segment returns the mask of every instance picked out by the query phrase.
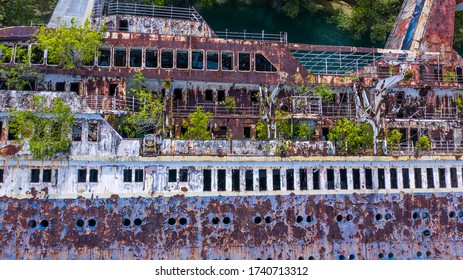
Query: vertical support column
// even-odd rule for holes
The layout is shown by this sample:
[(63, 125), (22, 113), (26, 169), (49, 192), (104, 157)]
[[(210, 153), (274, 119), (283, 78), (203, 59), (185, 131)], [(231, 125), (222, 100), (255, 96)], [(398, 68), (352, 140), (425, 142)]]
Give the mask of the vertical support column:
[(253, 187), (254, 185), (253, 189), (255, 192), (259, 192), (259, 168), (254, 168), (253, 171)]
[(463, 188), (463, 182), (462, 173), (462, 169), (461, 167), (457, 167), (456, 170), (457, 170), (457, 174), (458, 188)]
[(226, 170), (226, 191), (228, 192), (232, 192), (232, 169), (228, 168)]
[(410, 189), (416, 189), (415, 182), (415, 172), (414, 168), (411, 167), (413, 166), (409, 166), (409, 175)]
[(385, 186), (386, 191), (391, 189), (391, 182), (390, 167), (388, 166), (386, 167), (384, 167)]
[[(273, 191), (273, 169), (269, 168), (264, 169), (266, 170), (267, 174), (267, 191)], [(280, 174), (281, 176), (281, 173)], [(281, 178), (280, 179), (281, 181)]]
[(246, 176), (245, 178), (246, 172), (246, 168), (244, 169), (239, 169), (240, 171), (239, 170), (240, 176), (240, 192), (245, 192), (246, 190)]
[(287, 189), (287, 184), (286, 173), (288, 168), (281, 168), (280, 174), (281, 186), (281, 191), (286, 191)]
[(378, 173), (378, 169), (377, 167), (373, 167), (371, 168), (372, 172), (372, 185), (374, 190), (378, 190), (379, 189), (379, 185), (378, 178), (379, 178)]
[(338, 168), (333, 168), (334, 178), (334, 189), (336, 190), (340, 190), (341, 188), (340, 171), (340, 169)]
[(214, 168), (212, 169), (211, 170), (211, 191), (214, 192), (218, 192), (218, 182), (217, 178), (218, 174), (218, 170)]
[(300, 190), (300, 168), (294, 168), (294, 190)]
[(346, 170), (347, 174), (347, 186), (348, 190), (353, 190), (354, 181), (353, 180), (353, 169), (351, 168), (349, 168)]
[(450, 167), (446, 166), (445, 169), (445, 176), (446, 188), (451, 189), (451, 176)]
[(327, 172), (325, 167), (324, 166), (320, 166), (320, 184), (320, 190), (327, 190)]
[(428, 188), (427, 171), (427, 167), (423, 167), (425, 168), (421, 168), (421, 172), (422, 184), (422, 189), (426, 189)]
[(398, 186), (397, 186), (399, 190), (402, 190), (403, 188), (403, 169), (398, 167), (397, 168), (397, 182)]
[(436, 189), (440, 188), (440, 183), (439, 172), (439, 168), (433, 168), (433, 173), (434, 185)]
[(366, 189), (366, 181), (365, 168), (360, 168), (360, 188), (362, 189)]
[(310, 168), (305, 169), (307, 170), (307, 177), (308, 183), (307, 181), (308, 190), (313, 190), (313, 169), (312, 167)]

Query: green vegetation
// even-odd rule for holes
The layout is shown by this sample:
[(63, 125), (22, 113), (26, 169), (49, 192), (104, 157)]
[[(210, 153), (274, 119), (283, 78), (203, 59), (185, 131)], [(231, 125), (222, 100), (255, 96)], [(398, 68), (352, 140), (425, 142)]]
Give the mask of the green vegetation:
[(230, 113), (235, 111), (237, 106), (235, 99), (233, 97), (227, 96), (224, 100), (220, 102), (220, 104), (225, 106), (226, 110)]
[(0, 51), (2, 55), (1, 55), (0, 59), (0, 63), (8, 63), (10, 62), (12, 57), (13, 49), (11, 46), (7, 46), (2, 44), (0, 44)]
[(153, 96), (153, 94), (146, 91), (145, 86), (145, 77), (141, 74), (135, 74), (133, 78), (133, 83), (130, 89), (130, 93), (137, 101), (139, 105), (139, 112), (135, 112), (125, 117), (123, 121), (122, 129), (124, 133), (130, 137), (143, 137), (144, 134), (162, 131), (164, 120), (164, 116), (163, 112), (164, 106), (164, 100), (159, 96)]
[(419, 151), (430, 150), (431, 146), (430, 140), (428, 136), (421, 136), (417, 142), (415, 143), (415, 147), (416, 151)]
[(401, 140), (403, 135), (397, 129), (393, 129), (393, 130), (387, 133), (387, 139), (386, 137), (387, 143), (388, 150), (389, 149), (396, 149), (400, 143)]
[(38, 77), (38, 73), (32, 70), (32, 68), (28, 65), (20, 64), (22, 65), (17, 65), (10, 67), (0, 67), (0, 75), (4, 80), (8, 90), (23, 90), (27, 88), (33, 88), (32, 83), (36, 82)]
[(87, 19), (83, 25), (77, 26), (75, 20), (72, 19), (71, 26), (62, 25), (56, 29), (50, 29), (45, 26), (41, 27), (36, 37), (37, 41), (43, 49), (48, 49), (48, 60), (50, 63), (57, 64), (68, 69), (73, 69), (93, 61), (95, 54), (95, 50), (102, 45), (102, 40), (104, 36), (101, 32), (92, 29), (88, 20)]
[(315, 88), (314, 93), (316, 96), (320, 97), (323, 101), (332, 102), (334, 101), (334, 97), (335, 97), (334, 91), (325, 84), (321, 84)]
[(16, 140), (15, 142), (23, 144), (29, 142), (29, 148), (34, 158), (43, 160), (44, 159), (54, 157), (59, 153), (68, 151), (71, 143), (70, 136), (72, 130), (72, 126), (74, 122), (74, 115), (70, 113), (70, 107), (64, 104), (60, 98), (54, 99), (52, 107), (46, 105), (47, 100), (44, 96), (33, 96), (33, 110), (19, 111), (14, 109), (9, 113), (12, 118), (8, 126), (10, 132)]
[(211, 133), (208, 129), (208, 126), (212, 120), (212, 114), (209, 112), (203, 112), (202, 107), (198, 105), (197, 111), (189, 115), (189, 120), (183, 122), (183, 127), (187, 129), (186, 133), (184, 134), (183, 138), (189, 140), (211, 140)]
[(447, 73), (446, 71), (443, 77), (444, 82), (451, 83), (453, 83), (457, 81), (457, 76), (455, 72), (451, 71), (447, 71)]
[(34, 25), (42, 25), (48, 23), (49, 19), (50, 18), (58, 0), (10, 0), (6, 1), (0, 1), (0, 27), (11, 26), (31, 25), (31, 23)]
[(352, 121), (348, 119), (341, 119), (337, 121), (335, 126), (331, 127), (328, 135), (328, 139), (335, 142), (337, 147), (341, 152), (342, 150), (345, 155), (357, 153), (362, 145), (363, 145), (365, 149), (373, 144), (373, 135), (372, 131), (371, 126), (365, 123), (358, 126)]
[(260, 121), (256, 123), (256, 136), (257, 140), (268, 140), (268, 126), (267, 122), (261, 121)]
[[(275, 113), (276, 122), (276, 126), (278, 135), (281, 140), (293, 140), (296, 136), (300, 140), (305, 140), (309, 139), (312, 133), (310, 129), (307, 124), (303, 123), (301, 124), (296, 121), (292, 121), (288, 112), (277, 110)], [(267, 140), (267, 127), (265, 124), (265, 129), (261, 126), (256, 127), (257, 134), (257, 138), (263, 140)], [(263, 137), (264, 135), (265, 132), (265, 137)]]
[(404, 75), (404, 79), (402, 79), (406, 82), (411, 81), (413, 79), (414, 75), (414, 74), (413, 70), (409, 69), (407, 69), (406, 71), (405, 69)]

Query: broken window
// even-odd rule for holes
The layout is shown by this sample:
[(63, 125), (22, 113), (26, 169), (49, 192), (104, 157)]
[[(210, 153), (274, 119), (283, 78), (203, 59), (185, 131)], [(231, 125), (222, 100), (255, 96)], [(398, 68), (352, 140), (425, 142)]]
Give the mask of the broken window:
[(264, 55), (260, 53), (256, 53), (255, 56), (255, 65), (256, 71), (261, 72), (275, 72), (277, 71), (275, 67)]
[(129, 23), (128, 20), (124, 19), (125, 20), (119, 20), (119, 31), (124, 32), (128, 32), (128, 27)]
[(390, 171), (390, 177), (391, 185), (391, 189), (398, 189), (398, 185), (397, 170), (396, 168), (391, 168)]
[(126, 48), (116, 48), (114, 51), (114, 66), (119, 67), (126, 67), (127, 65), (126, 61), (127, 59), (127, 53)]
[(88, 141), (93, 142), (97, 142), (98, 140), (98, 123), (96, 122), (89, 122), (88, 125)]
[(250, 63), (250, 53), (246, 53), (248, 52), (244, 53), (239, 53), (238, 61), (239, 63), (239, 71), (250, 71), (251, 68)]
[(243, 133), (244, 137), (244, 139), (250, 139), (251, 137), (251, 127), (246, 127), (242, 128), (244, 129)]
[(232, 191), (240, 191), (240, 170), (237, 169), (233, 169), (232, 172)]
[(44, 169), (42, 173), (42, 182), (49, 183), (51, 182), (52, 172), (52, 170), (50, 169)]
[(205, 92), (205, 101), (213, 101), (213, 91), (211, 89), (207, 89)]
[(224, 169), (219, 169), (217, 173), (217, 179), (218, 191), (226, 191), (226, 170)]
[(82, 183), (85, 182), (86, 182), (87, 170), (85, 169), (79, 169), (78, 172), (78, 182)]
[(192, 69), (202, 70), (204, 67), (204, 52), (201, 50), (193, 50), (191, 53), (191, 65)]
[(207, 169), (203, 170), (203, 178), (204, 176), (203, 183), (203, 191), (211, 191), (212, 180), (211, 171), (210, 169)]
[(177, 182), (177, 170), (175, 169), (170, 169), (168, 172), (168, 182)]
[(64, 92), (65, 90), (65, 83), (63, 82), (57, 82), (55, 85), (55, 91)]
[(281, 190), (281, 181), (280, 170), (278, 169), (274, 169), (273, 172), (273, 189), (274, 191), (278, 191)]
[(378, 169), (378, 188), (381, 189), (385, 189), (385, 170), (383, 168), (379, 168), (381, 169)]
[(218, 70), (219, 68), (219, 56), (218, 51), (207, 51), (207, 70)]
[(452, 188), (456, 188), (458, 187), (457, 170), (456, 168), (450, 168), (451, 182), (451, 186)]
[(294, 169), (287, 169), (286, 172), (286, 189), (291, 191), (294, 190)]
[(427, 168), (426, 170), (427, 182), (428, 188), (433, 188), (435, 187), (434, 182), (433, 173), (433, 169), (431, 168)]
[(28, 49), (28, 45), (26, 45), (18, 44), (17, 46), (16, 44), (15, 59), (15, 63), (18, 64), (25, 64), (29, 62), (29, 56)]
[(44, 52), (41, 47), (35, 44), (31, 46), (31, 64), (37, 64), (35, 65), (42, 64), (43, 64), (44, 60)]
[(328, 190), (334, 190), (335, 188), (335, 179), (334, 170), (332, 169), (327, 169), (327, 186)]
[(135, 169), (135, 182), (143, 182), (144, 180), (144, 170), (142, 169)]
[(313, 189), (315, 190), (319, 190), (320, 188), (320, 173), (319, 169), (313, 169), (312, 173), (313, 183)]
[(31, 175), (30, 182), (33, 183), (39, 183), (40, 169), (32, 169), (31, 171)]
[(179, 69), (188, 69), (189, 65), (188, 64), (189, 61), (188, 56), (188, 50), (177, 50), (176, 63), (176, 68)]
[(340, 169), (340, 177), (341, 189), (343, 189), (347, 190), (348, 188), (347, 174), (347, 170), (345, 169)]
[(259, 169), (258, 173), (259, 177), (259, 190), (262, 191), (266, 191), (267, 189), (267, 171), (264, 169)]
[(76, 122), (73, 124), (72, 131), (72, 141), (81, 141), (82, 139), (82, 123), (78, 122)]
[(438, 173), (439, 171), (439, 187), (442, 188), (446, 188), (446, 172), (445, 168), (439, 168)]
[(246, 170), (245, 173), (245, 187), (246, 191), (253, 191), (253, 170)]
[(366, 189), (373, 189), (372, 171), (372, 169), (368, 168), (367, 168), (365, 170), (365, 185)]
[[(156, 49), (146, 49), (145, 56), (145, 67), (150, 68), (157, 68), (158, 66), (158, 50)], [(171, 66), (170, 68), (172, 68)]]
[(225, 91), (223, 90), (218, 90), (217, 93), (217, 101), (220, 102), (225, 100)]
[(188, 169), (180, 169), (179, 172), (179, 181), (182, 182), (188, 182)]
[(3, 183), (4, 181), (4, 169), (0, 169), (0, 183)]
[(109, 87), (109, 96), (115, 96), (117, 92), (118, 84), (110, 84)]
[(142, 65), (142, 49), (130, 49), (130, 67), (141, 67)]
[(99, 49), (98, 64), (98, 66), (102, 66), (107, 67), (105, 66), (110, 66), (110, 63), (111, 51), (109, 48)]
[(11, 63), (12, 55), (13, 51), (13, 47), (12, 45), (8, 45), (4, 44), (4, 51), (0, 50), (0, 62), (3, 63)]
[(306, 190), (308, 189), (307, 174), (307, 170), (305, 169), (299, 169), (300, 188), (300, 190)]
[(410, 183), (409, 170), (408, 168), (404, 168), (405, 169), (402, 169), (403, 184), (403, 188), (406, 189), (410, 188)]
[(123, 172), (123, 182), (132, 182), (132, 169), (124, 169)]
[(233, 52), (229, 52), (223, 51), (222, 54), (222, 64), (221, 69), (224, 71), (232, 71), (233, 69), (233, 56), (234, 56)]
[(356, 189), (361, 189), (360, 174), (360, 169), (353, 169), (353, 188)]
[(415, 188), (419, 188), (418, 189), (422, 188), (422, 181), (421, 172), (421, 168), (415, 168), (414, 170), (415, 184)]
[(70, 90), (71, 92), (75, 92), (78, 96), (79, 94), (79, 90), (80, 86), (78, 82), (74, 82), (70, 84)]
[(96, 183), (94, 182), (98, 182), (98, 170), (96, 169), (90, 169), (89, 176), (89, 182)]

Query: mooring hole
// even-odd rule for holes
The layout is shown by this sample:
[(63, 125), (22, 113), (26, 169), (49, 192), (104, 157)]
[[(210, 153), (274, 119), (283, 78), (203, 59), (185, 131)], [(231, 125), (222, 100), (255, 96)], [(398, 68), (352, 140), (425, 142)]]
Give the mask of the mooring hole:
[(28, 222), (28, 226), (31, 228), (35, 228), (37, 226), (37, 222), (35, 220), (31, 220)]
[(418, 256), (416, 257), (421, 257), (422, 255), (421, 251), (418, 251), (416, 255)]
[(312, 216), (308, 216), (307, 218), (307, 222), (310, 223), (311, 223), (315, 220), (314, 219)]
[(182, 218), (181, 217), (179, 221), (180, 225), (186, 225), (187, 223), (187, 219), (183, 217)]
[(340, 255), (339, 258), (339, 260), (344, 260), (347, 258), (343, 255)]
[(336, 222), (341, 222), (343, 220), (343, 216), (342, 215), (338, 215), (336, 219), (338, 221)]
[(226, 217), (223, 219), (223, 223), (225, 224), (229, 224), (231, 221), (232, 220), (228, 217)]
[(420, 216), (418, 212), (414, 212), (412, 216), (414, 220), (418, 219)]
[(346, 218), (348, 222), (349, 221), (352, 221), (353, 219), (353, 215), (349, 214), (348, 214)]
[(126, 227), (130, 226), (131, 222), (130, 219), (126, 218), (123, 220), (123, 225)]
[(426, 236), (430, 236), (430, 234), (431, 234), (429, 230), (427, 230), (427, 229), (423, 231), (423, 235)]
[(254, 220), (255, 225), (256, 224), (260, 224), (261, 222), (261, 218), (259, 217), (255, 217)]
[(142, 220), (140, 218), (136, 218), (134, 221), (134, 225), (139, 226), (142, 224)]
[(268, 215), (265, 219), (265, 221), (268, 225), (269, 224), (272, 222), (272, 218), (269, 216)]
[(82, 219), (78, 219), (76, 222), (76, 226), (80, 228), (82, 228), (84, 225), (84, 221)]
[(384, 254), (382, 253), (381, 252), (378, 256), (379, 259), (383, 259), (384, 258)]
[(176, 221), (175, 218), (169, 218), (168, 220), (168, 224), (171, 225), (175, 225)]
[(220, 220), (218, 217), (214, 217), (212, 220), (213, 225), (214, 224), (218, 224)]
[(40, 226), (44, 228), (46, 228), (50, 225), (49, 224), (48, 220), (43, 220), (40, 222)]
[(297, 223), (301, 223), (303, 221), (303, 217), (301, 216), (297, 216), (296, 221)]
[(382, 215), (380, 214), (376, 214), (375, 218), (378, 222), (379, 221), (382, 219)]
[(88, 222), (88, 226), (93, 227), (97, 226), (96, 225), (96, 220), (94, 219), (90, 219)]
[(451, 218), (454, 218), (455, 216), (455, 212), (453, 211), (452, 210), (449, 214), (450, 219)]

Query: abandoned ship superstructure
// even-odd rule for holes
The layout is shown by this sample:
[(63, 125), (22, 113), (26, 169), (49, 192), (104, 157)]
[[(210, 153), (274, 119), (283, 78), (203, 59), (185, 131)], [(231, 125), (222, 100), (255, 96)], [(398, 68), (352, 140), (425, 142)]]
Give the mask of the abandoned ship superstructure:
[[(455, 10), (461, 6), (460, 1), (434, 0), (406, 0), (384, 49), (312, 45), (289, 43), (287, 34), (215, 32), (194, 8), (160, 7), (101, 0), (73, 1), (60, 0), (49, 24), (52, 29), (65, 22), (83, 23), (87, 17), (93, 28), (104, 30), (105, 37), (92, 62), (72, 69), (63, 69), (33, 39), (39, 27), (11, 27), (0, 29), (2, 67), (29, 66), (39, 74), (23, 78), (28, 80), (23, 90), (12, 90), (4, 76), (0, 80), (0, 152), (2, 163), (0, 170), (0, 258), (5, 259), (459, 259), (463, 257), (463, 166), (462, 157), (463, 117), (463, 60), (452, 48)], [(59, 97), (71, 110), (74, 120), (69, 151), (50, 159), (38, 160), (32, 156), (27, 143), (18, 144), (9, 130), (12, 109), (25, 110), (32, 108), (34, 96), (44, 97), (50, 104)], [(162, 129), (151, 131), (142, 138), (124, 138), (112, 125), (111, 117), (128, 115), (140, 109), (140, 103), (130, 91), (138, 74), (143, 74), (146, 91), (164, 100)], [(329, 140), (330, 129), (344, 118), (368, 123), (372, 128), (373, 146), (350, 153), (334, 139)], [(209, 126), (210, 140), (181, 140), (187, 129), (184, 124), (199, 107), (213, 115)], [(290, 122), (291, 139), (284, 139), (277, 123), (277, 112)], [(393, 129), (401, 133), (396, 145), (388, 145), (383, 136)], [(293, 130), (304, 125), (311, 134), (294, 136)], [(417, 145), (424, 136), (429, 140), (429, 147)], [(328, 99), (318, 90), (331, 93)]]

